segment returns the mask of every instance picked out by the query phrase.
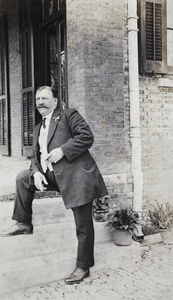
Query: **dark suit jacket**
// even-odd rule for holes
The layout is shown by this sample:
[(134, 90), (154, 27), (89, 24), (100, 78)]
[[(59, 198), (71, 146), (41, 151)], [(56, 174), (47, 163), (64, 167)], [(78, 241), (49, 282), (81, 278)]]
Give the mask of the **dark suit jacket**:
[[(61, 112), (59, 109), (55, 109), (52, 116), (50, 123), (47, 143), (48, 153), (55, 148), (61, 147), (64, 154), (64, 157), (58, 162), (52, 164), (54, 173), (66, 208), (70, 208), (80, 206), (92, 201), (98, 197), (102, 197), (108, 194), (103, 179), (95, 162), (88, 150), (93, 145), (94, 137), (88, 125), (76, 109), (67, 109)], [(43, 172), (40, 164), (39, 153), (39, 147), (38, 140), (41, 123), (35, 127), (33, 134), (33, 154), (31, 160), (30, 175), (31, 183), (33, 179), (32, 176), (34, 172), (38, 171)]]

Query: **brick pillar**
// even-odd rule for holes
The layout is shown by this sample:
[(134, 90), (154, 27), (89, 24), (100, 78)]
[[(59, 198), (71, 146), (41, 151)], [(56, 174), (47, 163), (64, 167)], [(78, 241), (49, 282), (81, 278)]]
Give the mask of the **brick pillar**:
[(67, 49), (68, 71), (68, 89), (69, 107), (76, 107), (87, 120), (95, 136), (95, 142), (91, 151), (108, 183), (120, 196), (127, 192), (128, 179), (130, 170), (130, 159), (129, 124), (129, 120), (126, 120), (125, 113), (130, 108), (124, 104), (124, 56), (123, 52), (124, 34), (124, 20), (126, 21), (124, 1), (100, 0), (79, 0), (66, 0), (67, 12)]

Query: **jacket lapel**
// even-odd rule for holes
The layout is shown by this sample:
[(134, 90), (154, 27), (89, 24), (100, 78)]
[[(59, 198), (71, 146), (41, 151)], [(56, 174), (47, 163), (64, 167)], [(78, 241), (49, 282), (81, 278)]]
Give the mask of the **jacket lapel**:
[(57, 126), (60, 119), (60, 111), (59, 109), (55, 109), (55, 110), (51, 118), (49, 128), (47, 141), (47, 145), (48, 145), (52, 137)]
[(33, 138), (34, 148), (37, 148), (38, 146), (38, 141), (39, 135), (41, 124), (40, 122), (35, 128), (34, 139)]

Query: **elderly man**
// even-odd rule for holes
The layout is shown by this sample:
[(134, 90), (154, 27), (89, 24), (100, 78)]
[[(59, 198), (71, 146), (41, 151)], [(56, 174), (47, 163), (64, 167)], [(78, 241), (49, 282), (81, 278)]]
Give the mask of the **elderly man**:
[(103, 179), (95, 162), (88, 150), (93, 145), (93, 135), (89, 127), (77, 110), (73, 109), (59, 110), (56, 91), (47, 86), (42, 86), (36, 92), (36, 106), (39, 112), (42, 116), (42, 122), (35, 127), (33, 134), (33, 151), (30, 169), (20, 172), (16, 179), (16, 195), (13, 215), (12, 218), (18, 222), (7, 232), (3, 236), (14, 236), (20, 234), (33, 234), (32, 215), (32, 203), (35, 191), (56, 190), (60, 192), (62, 196), (66, 209), (71, 208), (73, 212), (75, 221), (78, 244), (76, 267), (74, 271), (69, 277), (65, 279), (66, 284), (80, 283), (85, 278), (89, 276), (89, 268), (94, 265), (94, 231), (92, 215), (92, 201), (98, 197), (102, 197), (108, 194)]

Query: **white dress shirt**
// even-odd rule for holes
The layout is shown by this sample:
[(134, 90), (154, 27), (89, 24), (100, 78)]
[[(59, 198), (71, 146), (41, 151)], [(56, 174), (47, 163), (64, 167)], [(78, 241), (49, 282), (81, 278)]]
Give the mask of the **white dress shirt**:
[(46, 126), (44, 129), (43, 124), (40, 129), (39, 139), (40, 153), (41, 153), (40, 160), (42, 168), (45, 174), (48, 167), (50, 171), (53, 171), (53, 168), (51, 163), (46, 159), (48, 154), (47, 149), (47, 141), (49, 126), (50, 122), (53, 112), (51, 112), (51, 113), (45, 116), (43, 116), (43, 119), (46, 118), (45, 124)]

